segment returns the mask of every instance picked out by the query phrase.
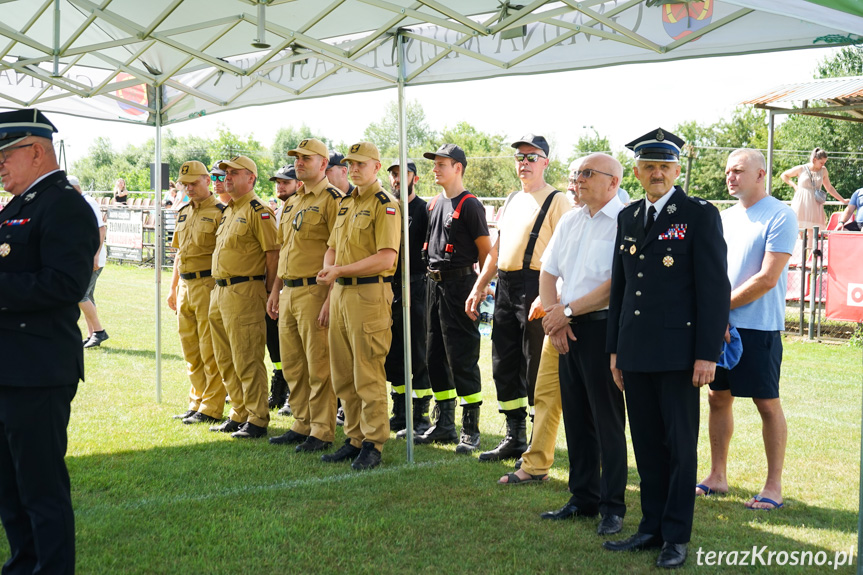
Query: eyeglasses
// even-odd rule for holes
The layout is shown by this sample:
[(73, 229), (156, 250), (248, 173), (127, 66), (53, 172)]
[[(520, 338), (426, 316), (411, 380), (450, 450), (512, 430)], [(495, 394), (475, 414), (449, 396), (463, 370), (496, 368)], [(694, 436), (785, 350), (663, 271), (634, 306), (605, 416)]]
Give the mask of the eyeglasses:
[(226, 177), (225, 175), (221, 175), (211, 174), (210, 179), (214, 182), (218, 181), (219, 182), (224, 182)]
[(531, 163), (537, 162), (541, 158), (546, 158), (546, 156), (540, 154), (534, 153), (522, 154), (524, 153), (517, 153), (513, 155), (517, 162), (522, 162), (526, 159)]
[(573, 176), (576, 180), (582, 176), (586, 179), (590, 179), (594, 174), (601, 174), (606, 175), (610, 177), (614, 177), (614, 175), (594, 169), (586, 169), (584, 170), (577, 170), (573, 172)]
[(0, 150), (0, 165), (4, 164), (8, 158), (9, 152), (19, 149), (33, 146), (36, 143), (30, 143), (22, 145), (9, 147), (2, 150)]
[(292, 226), (295, 231), (300, 231), (303, 221), (304, 212), (308, 209), (304, 209), (297, 212), (294, 217), (292, 221)]

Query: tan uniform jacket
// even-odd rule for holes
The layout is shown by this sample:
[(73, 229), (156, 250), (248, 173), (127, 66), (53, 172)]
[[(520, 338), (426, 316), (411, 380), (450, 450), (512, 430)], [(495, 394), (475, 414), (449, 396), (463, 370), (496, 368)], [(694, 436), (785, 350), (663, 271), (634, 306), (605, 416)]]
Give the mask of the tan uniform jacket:
[(274, 213), (257, 196), (254, 192), (250, 192), (237, 199), (232, 199), (224, 211), (216, 235), (216, 245), (212, 260), (213, 278), (224, 279), (241, 276), (251, 276), (264, 275), (266, 270), (266, 259), (265, 252), (278, 249)]
[[(335, 265), (345, 265), (356, 262), (375, 254), (383, 249), (392, 249), (398, 252), (400, 248), (401, 230), (401, 221), (398, 202), (393, 196), (382, 189), (378, 181), (364, 190), (355, 187), (352, 193), (341, 200), (334, 228), (330, 236), (328, 245), (335, 250)], [(386, 277), (394, 275), (398, 263), (394, 261), (393, 266), (379, 275)], [(367, 233), (371, 227), (374, 233)]]
[(281, 245), (277, 276), (284, 279), (295, 279), (315, 277), (322, 267), (324, 255), (328, 248), (327, 242), (336, 220), (342, 193), (324, 178), (318, 185), (308, 191), (304, 185), (286, 201), (281, 214), (278, 232), (278, 240)]
[(178, 272), (183, 274), (210, 270), (212, 263), (212, 255), (215, 249), (216, 239), (215, 232), (221, 219), (225, 206), (219, 202), (215, 196), (209, 196), (196, 207), (190, 203), (182, 207), (178, 212), (176, 229), (172, 241), (172, 247), (176, 248), (180, 257)]

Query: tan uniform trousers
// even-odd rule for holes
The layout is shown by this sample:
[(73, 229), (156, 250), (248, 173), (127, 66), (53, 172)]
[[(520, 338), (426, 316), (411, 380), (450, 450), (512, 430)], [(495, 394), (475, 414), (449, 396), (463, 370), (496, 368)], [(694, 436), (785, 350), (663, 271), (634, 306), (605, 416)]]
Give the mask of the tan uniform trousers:
[(222, 419), (226, 392), (215, 360), (208, 315), (211, 295), (215, 283), (212, 277), (187, 280), (180, 280), (177, 298), (177, 312), (179, 337), (191, 384), (189, 394), (189, 409), (218, 419)]
[(534, 475), (545, 475), (553, 464), (555, 447), (562, 413), (562, 408), (559, 375), (559, 360), (560, 356), (546, 335), (543, 342), (534, 395), (535, 411), (531, 445), (523, 455), (522, 471)]
[(209, 317), (215, 358), (231, 399), (230, 419), (240, 423), (248, 422), (261, 427), (267, 427), (270, 419), (267, 397), (267, 374), (264, 362), (266, 331), (264, 314), (267, 295), (263, 281), (250, 281), (223, 287), (217, 285), (212, 292)]
[(289, 402), (295, 421), (291, 428), (296, 433), (313, 436), (325, 442), (334, 442), (336, 422), (336, 397), (330, 377), (328, 329), (318, 325), (317, 320), (329, 289), (327, 285), (304, 285), (295, 287), (283, 287), (279, 299), (279, 317), (278, 321), (280, 352), (283, 373), (290, 390)]
[(329, 339), (330, 347), (330, 362), (335, 393), (341, 399), (345, 414), (344, 431), (354, 447), (361, 447), (362, 441), (371, 442), (379, 451), (389, 438), (388, 399), (385, 369), (385, 359), (391, 345), (391, 307), (393, 296), (391, 284), (387, 283), (344, 286), (336, 284), (331, 295)]

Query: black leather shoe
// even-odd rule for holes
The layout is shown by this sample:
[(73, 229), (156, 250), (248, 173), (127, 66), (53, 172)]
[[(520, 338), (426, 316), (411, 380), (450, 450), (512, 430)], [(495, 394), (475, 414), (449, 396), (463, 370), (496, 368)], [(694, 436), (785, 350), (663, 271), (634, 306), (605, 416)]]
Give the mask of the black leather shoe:
[(615, 541), (605, 541), (602, 546), (606, 549), (612, 551), (637, 551), (662, 547), (663, 542), (662, 537), (658, 535), (636, 532), (635, 534), (626, 539)]
[(362, 442), (362, 448), (359, 454), (351, 465), (352, 469), (359, 471), (369, 470), (381, 464), (381, 452), (375, 448), (373, 443), (369, 442)]
[(335, 452), (331, 454), (326, 454), (321, 456), (321, 462), (332, 463), (346, 461), (352, 461), (359, 456), (361, 449), (353, 446), (350, 442), (350, 439), (346, 439), (344, 445)]
[(674, 569), (682, 566), (687, 558), (688, 548), (688, 543), (675, 543), (665, 542), (662, 547), (656, 563), (657, 567), (668, 569)]
[(185, 424), (210, 423), (218, 423), (221, 421), (219, 419), (209, 416), (201, 412), (195, 412), (195, 413), (184, 419), (181, 421)]
[(571, 519), (577, 517), (594, 517), (598, 515), (597, 511), (589, 512), (585, 511), (573, 504), (568, 503), (561, 508), (557, 510), (542, 513), (540, 516), (542, 519), (557, 520), (562, 520)]
[(307, 435), (300, 434), (290, 429), (289, 431), (279, 436), (269, 438), (269, 443), (274, 444), (300, 444), (306, 441), (310, 437)]
[(623, 517), (612, 514), (608, 514), (603, 516), (597, 528), (597, 534), (602, 536), (605, 535), (612, 535), (618, 533), (622, 530), (623, 521)]
[(313, 452), (322, 451), (328, 449), (332, 446), (332, 442), (325, 442), (313, 436), (309, 436), (304, 442), (296, 446), (295, 451), (299, 453), (302, 452)]
[(213, 432), (233, 433), (239, 431), (242, 425), (241, 423), (229, 419), (225, 421), (225, 422), (218, 426), (213, 426), (208, 429)]
[(237, 438), (242, 438), (247, 439), (265, 437), (267, 434), (267, 428), (265, 427), (258, 426), (249, 422), (245, 422), (237, 432), (232, 433), (232, 437)]
[(196, 414), (198, 412), (195, 410), (189, 410), (181, 414), (174, 415), (173, 414), (172, 419), (176, 419), (183, 420), (192, 416)]

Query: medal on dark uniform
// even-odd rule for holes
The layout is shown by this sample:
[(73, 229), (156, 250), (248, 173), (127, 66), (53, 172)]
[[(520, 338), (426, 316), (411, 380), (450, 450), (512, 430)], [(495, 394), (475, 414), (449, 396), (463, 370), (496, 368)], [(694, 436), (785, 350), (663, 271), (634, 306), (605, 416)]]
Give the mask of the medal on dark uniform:
[(631, 255), (635, 255), (635, 254), (637, 250), (635, 245), (632, 245), (629, 251)]
[(663, 258), (663, 264), (667, 267), (672, 267), (674, 264), (674, 260), (672, 256), (668, 255)]
[(2, 243), (4, 244), (0, 244), (0, 257), (4, 257), (8, 256), (11, 252), (11, 248), (9, 244), (7, 243)]

